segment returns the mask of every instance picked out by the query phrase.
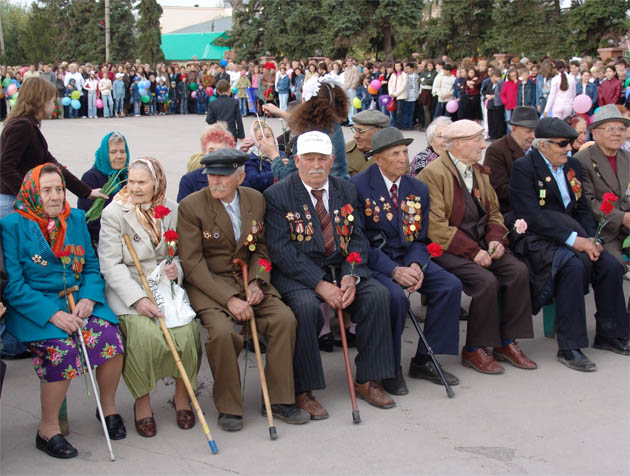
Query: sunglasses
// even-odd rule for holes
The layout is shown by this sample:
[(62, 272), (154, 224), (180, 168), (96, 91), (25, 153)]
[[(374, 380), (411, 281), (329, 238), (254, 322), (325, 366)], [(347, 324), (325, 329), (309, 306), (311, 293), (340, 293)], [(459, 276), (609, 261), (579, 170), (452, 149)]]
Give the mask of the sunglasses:
[(564, 148), (570, 144), (572, 142), (569, 140), (557, 141), (553, 141), (549, 140), (548, 142), (552, 144), (554, 144), (562, 148)]

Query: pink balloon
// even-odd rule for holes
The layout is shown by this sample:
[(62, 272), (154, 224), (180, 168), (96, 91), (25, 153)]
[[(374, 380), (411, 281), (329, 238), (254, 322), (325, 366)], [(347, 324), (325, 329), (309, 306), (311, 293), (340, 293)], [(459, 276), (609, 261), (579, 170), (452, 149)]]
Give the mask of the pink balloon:
[(214, 92), (213, 88), (209, 86), (207, 87), (206, 88), (206, 92), (208, 96), (211, 96)]
[(454, 99), (451, 100), (446, 103), (446, 111), (450, 113), (455, 113), (458, 109), (458, 101)]
[(193, 91), (191, 94), (192, 97), (195, 98), (196, 98), (196, 91)]
[(14, 84), (10, 84), (7, 88), (7, 95), (10, 96), (11, 96), (17, 92), (17, 85)]
[(378, 91), (382, 86), (381, 80), (375, 79), (371, 81), (370, 86), (374, 89)]
[(581, 114), (587, 113), (591, 109), (592, 105), (592, 101), (589, 96), (585, 94), (577, 95), (574, 100), (573, 107), (576, 113)]
[(103, 103), (102, 99), (98, 98), (97, 100), (96, 98), (95, 104), (98, 109), (102, 109), (104, 104)]
[(23, 75), (25, 75), (23, 74), (29, 70), (30, 69), (26, 66), (24, 66), (20, 69), (20, 73)]

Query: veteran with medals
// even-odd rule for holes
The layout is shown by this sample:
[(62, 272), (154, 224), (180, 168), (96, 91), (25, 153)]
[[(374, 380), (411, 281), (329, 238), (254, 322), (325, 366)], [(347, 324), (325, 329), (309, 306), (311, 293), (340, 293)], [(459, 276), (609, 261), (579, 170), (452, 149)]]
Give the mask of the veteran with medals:
[[(238, 359), (245, 340), (234, 323), (245, 324), (255, 314), (258, 332), (265, 337), (267, 344), (265, 375), (268, 386), (273, 416), (288, 423), (301, 424), (309, 421), (310, 415), (296, 407), (292, 367), (296, 321), (290, 309), (281, 301), (279, 293), (269, 284), (269, 273), (260, 269), (259, 261), (269, 259), (264, 232), (265, 201), (259, 191), (239, 186), (245, 178), (244, 164), (249, 156), (235, 149), (220, 149), (200, 159), (208, 182), (208, 187), (189, 195), (180, 202), (178, 212), (179, 253), (184, 271), (187, 291), (192, 305), (208, 333), (206, 351), (214, 379), (213, 398), (219, 414), (219, 424), (224, 431), (236, 431), (242, 428), (243, 407)], [(244, 290), (241, 269), (231, 263), (237, 258), (245, 262), (250, 270), (247, 297)]]
[[(356, 212), (357, 204), (356, 188), (350, 182), (329, 176), (334, 159), (330, 138), (322, 132), (310, 131), (298, 136), (295, 163), (298, 170), (266, 190), (264, 194), (267, 201), (266, 228), (268, 248), (273, 261), (272, 282), (292, 309), (297, 319), (296, 343), (294, 361), (296, 404), (310, 413), (312, 419), (328, 418), (327, 411), (310, 392), (325, 388), (324, 374), (317, 340), (324, 322), (320, 303), (324, 302), (334, 309), (346, 309), (357, 326), (356, 331), (357, 356), (355, 389), (359, 397), (380, 408), (391, 408), (396, 404), (383, 390), (379, 382), (384, 379), (393, 377), (395, 372), (393, 358), (391, 333), (389, 329), (389, 294), (382, 285), (370, 277), (370, 271), (365, 265), (368, 255), (368, 243), (364, 232), (362, 216)], [(345, 260), (349, 253), (358, 253), (364, 262), (352, 265)]]
[[(429, 260), (426, 243), (429, 220), (429, 193), (427, 185), (405, 174), (409, 164), (407, 147), (414, 139), (405, 139), (398, 129), (392, 127), (376, 132), (372, 137), (372, 155), (376, 163), (350, 180), (356, 185), (359, 195), (359, 213), (365, 214), (365, 229), (370, 242), (368, 265), (373, 272), (373, 276), (390, 291), (390, 313), (396, 377), (382, 381), (383, 386), (388, 393), (396, 395), (408, 393), (401, 367), (401, 340), (410, 304), (405, 292), (420, 292), (428, 297), (428, 306), (424, 328), (428, 342), (436, 354), (446, 353), (454, 355), (458, 354), (459, 314), (462, 286), (458, 278)], [(441, 385), (440, 377), (423, 344), (419, 341), (415, 357), (410, 360), (409, 377), (425, 379)], [(460, 381), (454, 376), (444, 371), (450, 385), (456, 385)]]

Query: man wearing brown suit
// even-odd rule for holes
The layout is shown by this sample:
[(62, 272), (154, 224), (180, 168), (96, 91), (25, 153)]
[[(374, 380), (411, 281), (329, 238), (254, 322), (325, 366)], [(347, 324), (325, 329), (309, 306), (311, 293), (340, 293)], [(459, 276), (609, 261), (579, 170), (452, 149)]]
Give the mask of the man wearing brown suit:
[[(180, 202), (178, 210), (179, 255), (182, 262), (190, 302), (208, 333), (206, 351), (214, 379), (213, 396), (219, 415), (219, 425), (226, 431), (241, 430), (243, 410), (238, 357), (243, 347), (243, 336), (234, 327), (235, 322), (244, 324), (255, 315), (258, 331), (266, 338), (267, 348), (265, 373), (273, 415), (287, 423), (300, 424), (308, 422), (311, 415), (296, 407), (292, 366), (295, 343), (296, 320), (289, 307), (283, 304), (277, 291), (269, 282), (269, 273), (261, 270), (259, 259), (269, 260), (264, 234), (265, 201), (259, 191), (240, 186), (245, 176), (243, 167), (248, 155), (234, 149), (221, 149), (202, 158), (209, 186), (188, 196)], [(244, 294), (241, 270), (231, 262), (236, 258), (243, 260), (250, 269), (248, 291)]]

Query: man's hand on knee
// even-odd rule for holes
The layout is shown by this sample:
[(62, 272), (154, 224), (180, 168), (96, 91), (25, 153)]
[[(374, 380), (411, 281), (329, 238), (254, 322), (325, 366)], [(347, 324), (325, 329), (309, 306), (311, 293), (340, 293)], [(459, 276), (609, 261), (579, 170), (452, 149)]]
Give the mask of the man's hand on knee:
[(246, 321), (252, 317), (252, 311), (251, 307), (248, 302), (241, 299), (233, 295), (227, 302), (227, 307), (231, 314), (239, 321)]

